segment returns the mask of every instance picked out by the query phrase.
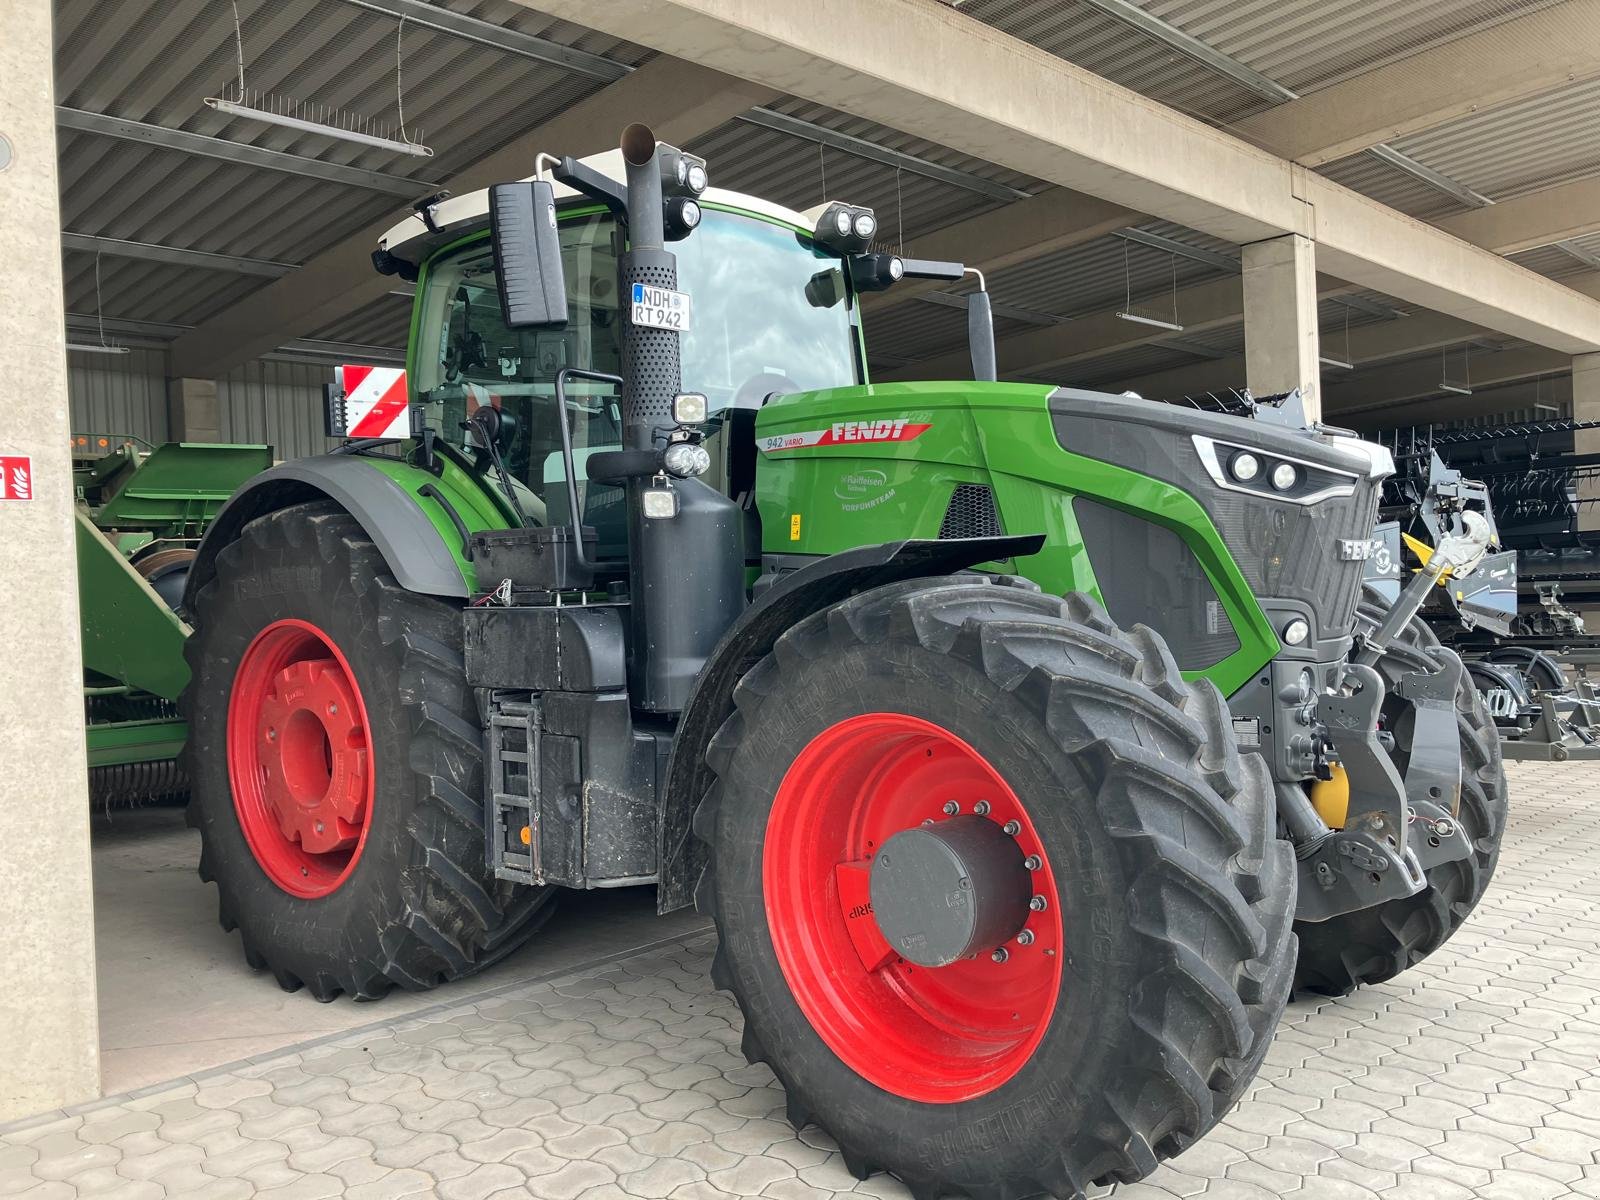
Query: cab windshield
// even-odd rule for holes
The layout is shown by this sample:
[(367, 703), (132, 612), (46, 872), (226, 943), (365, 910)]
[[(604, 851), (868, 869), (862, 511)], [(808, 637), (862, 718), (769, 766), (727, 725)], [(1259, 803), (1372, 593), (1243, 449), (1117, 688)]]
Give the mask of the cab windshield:
[[(623, 321), (616, 276), (621, 232), (609, 212), (564, 218), (560, 231), (569, 310), (568, 326), (559, 330), (507, 330), (501, 319), (491, 246), (486, 238), (430, 262), (424, 278), (412, 376), (430, 426), (447, 442), (471, 451), (461, 424), (479, 405), (490, 404), (510, 418), (513, 432), (502, 453), (525, 513), (536, 523), (566, 521), (568, 505), (553, 392), (555, 374), (569, 365), (619, 375)], [(706, 444), (714, 463), (706, 483), (727, 490), (726, 424), (741, 410), (753, 413), (769, 394), (847, 385), (859, 381), (853, 317), (840, 260), (788, 227), (707, 207), (702, 225), (688, 238), (670, 245), (678, 260), (679, 289), (691, 295), (690, 329), (680, 338), (683, 388), (706, 394), (711, 415)], [(583, 521), (600, 529), (602, 554), (617, 538), (602, 510), (612, 508), (620, 521), (620, 489), (585, 483), (584, 460), (592, 451), (620, 447), (622, 422), (614, 387), (575, 379), (567, 389)]]

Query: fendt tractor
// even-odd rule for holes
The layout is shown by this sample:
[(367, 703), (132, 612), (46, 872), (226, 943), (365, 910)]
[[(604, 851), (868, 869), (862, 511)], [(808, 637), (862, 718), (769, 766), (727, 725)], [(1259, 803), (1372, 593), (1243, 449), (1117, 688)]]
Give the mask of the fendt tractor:
[(1302, 419), (1296, 398), (1246, 419), (1088, 391), (996, 382), (987, 294), (968, 303), (975, 381), (870, 385), (858, 298), (910, 278), (962, 280), (963, 266), (874, 252), (875, 214), (839, 201), (808, 214), (707, 187), (707, 165), (632, 125), (609, 156), (537, 159), (534, 178), (424, 203), (382, 239), (374, 265), (417, 284), (406, 376), (350, 367), (327, 400), (340, 448), (256, 475), (212, 523), (188, 579), (192, 809), (226, 929), (239, 928), (248, 962), (323, 1000), (429, 987), (503, 959), (546, 922), (559, 890), (654, 884), (662, 911), (697, 902), (719, 933), (712, 975), (743, 1009), (745, 1054), (768, 1064), (788, 1093), (788, 1117), (831, 1133), (853, 1173), (894, 1172), (919, 1198), (1077, 1196), (1096, 1183), (1141, 1178), (1211, 1129), (1255, 1075), (1293, 987), (1333, 994), (1395, 975), (1442, 945), (1476, 903), (1494, 867), (1507, 800), (1496, 740), (1458, 661), (1413, 618), (1429, 589), (1486, 552), (1482, 523), (1452, 530), (1390, 606), (1361, 593), (1387, 451)]

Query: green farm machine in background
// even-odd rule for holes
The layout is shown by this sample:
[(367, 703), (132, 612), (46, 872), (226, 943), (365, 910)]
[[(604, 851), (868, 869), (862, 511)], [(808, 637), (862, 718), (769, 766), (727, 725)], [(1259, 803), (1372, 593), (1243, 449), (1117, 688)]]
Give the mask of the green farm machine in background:
[(788, 1092), (791, 1121), (824, 1125), (857, 1175), (890, 1169), (922, 1200), (1082, 1195), (1092, 1184), (1140, 1178), (1212, 1128), (1255, 1076), (1292, 988), (1336, 994), (1396, 975), (1442, 945), (1478, 900), (1495, 865), (1507, 798), (1494, 731), (1457, 659), (1415, 617), (1445, 569), (1467, 572), (1487, 551), (1487, 529), (1466, 519), (1388, 604), (1362, 592), (1388, 451), (1303, 419), (1296, 397), (1243, 418), (1066, 388), (998, 382), (983, 282), (967, 297), (975, 380), (871, 386), (858, 296), (910, 277), (962, 281), (963, 266), (874, 253), (875, 214), (837, 201), (806, 214), (707, 186), (707, 165), (630, 125), (618, 155), (540, 160), (540, 178), (425, 203), (381, 241), (374, 265), (417, 284), (407, 371), (348, 366), (327, 404), (339, 451), (278, 466), (249, 480), (212, 522), (187, 579), (191, 811), (226, 929), (238, 928), (248, 962), (323, 1000), (429, 987), (501, 960), (541, 927), (561, 889), (653, 885), (663, 911), (697, 901), (721, 936), (712, 976), (743, 1008), (745, 1054), (768, 1063)]
[(80, 605), (91, 800), (99, 807), (183, 796), (187, 788), (178, 760), (187, 731), (175, 704), (189, 678), (182, 647), (189, 630), (178, 611), (188, 570), (207, 525), (231, 493), (250, 476), (271, 466), (272, 450), (267, 446), (170, 443), (150, 448), (129, 437), (82, 433), (73, 439)]

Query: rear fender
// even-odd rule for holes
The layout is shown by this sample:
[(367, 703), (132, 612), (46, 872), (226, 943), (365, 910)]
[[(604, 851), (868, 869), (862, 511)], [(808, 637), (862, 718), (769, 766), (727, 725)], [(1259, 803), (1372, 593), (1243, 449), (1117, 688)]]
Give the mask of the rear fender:
[(711, 739), (733, 710), (733, 692), (740, 678), (768, 653), (782, 633), (810, 614), (861, 591), (907, 579), (950, 574), (981, 564), (1037, 553), (1043, 543), (1043, 535), (941, 540), (909, 540), (869, 545), (817, 559), (767, 588), (724, 635), (695, 684), (680, 718), (667, 770), (659, 820), (658, 910), (665, 913), (689, 904), (704, 862), (704, 848), (691, 834), (691, 816), (712, 779), (703, 757)]
[[(438, 498), (444, 491), (429, 472), (396, 464), (379, 466), (356, 455), (331, 455), (293, 460), (256, 475), (230, 498), (207, 529), (189, 573), (184, 598), (184, 610), (193, 614), (198, 593), (214, 577), (216, 557), (222, 548), (239, 537), (245, 525), (256, 518), (291, 505), (331, 499), (358, 521), (377, 547), (400, 585), (410, 591), (449, 598), (468, 598), (476, 587), (476, 578), (464, 550), (466, 525), (456, 545), (448, 543), (439, 525), (449, 528), (455, 523), (430, 511), (447, 512)], [(465, 505), (451, 505), (458, 521), (472, 522), (473, 516)], [(415, 474), (416, 482), (408, 487), (395, 476)]]

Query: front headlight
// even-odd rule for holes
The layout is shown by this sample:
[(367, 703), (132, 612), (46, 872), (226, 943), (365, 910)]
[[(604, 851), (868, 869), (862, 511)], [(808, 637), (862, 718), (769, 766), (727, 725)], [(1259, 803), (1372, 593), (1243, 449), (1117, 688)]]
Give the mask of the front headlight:
[(704, 447), (696, 443), (688, 442), (679, 442), (669, 445), (663, 453), (663, 467), (669, 474), (682, 478), (697, 477), (709, 470), (711, 463), (710, 455)]
[(1294, 487), (1298, 479), (1298, 473), (1294, 465), (1284, 462), (1279, 462), (1273, 469), (1270, 476), (1270, 481), (1273, 488), (1279, 491), (1287, 491)]
[(1248, 482), (1256, 478), (1260, 470), (1260, 464), (1256, 456), (1247, 452), (1242, 452), (1235, 455), (1230, 461), (1229, 466), (1230, 472), (1237, 481)]

